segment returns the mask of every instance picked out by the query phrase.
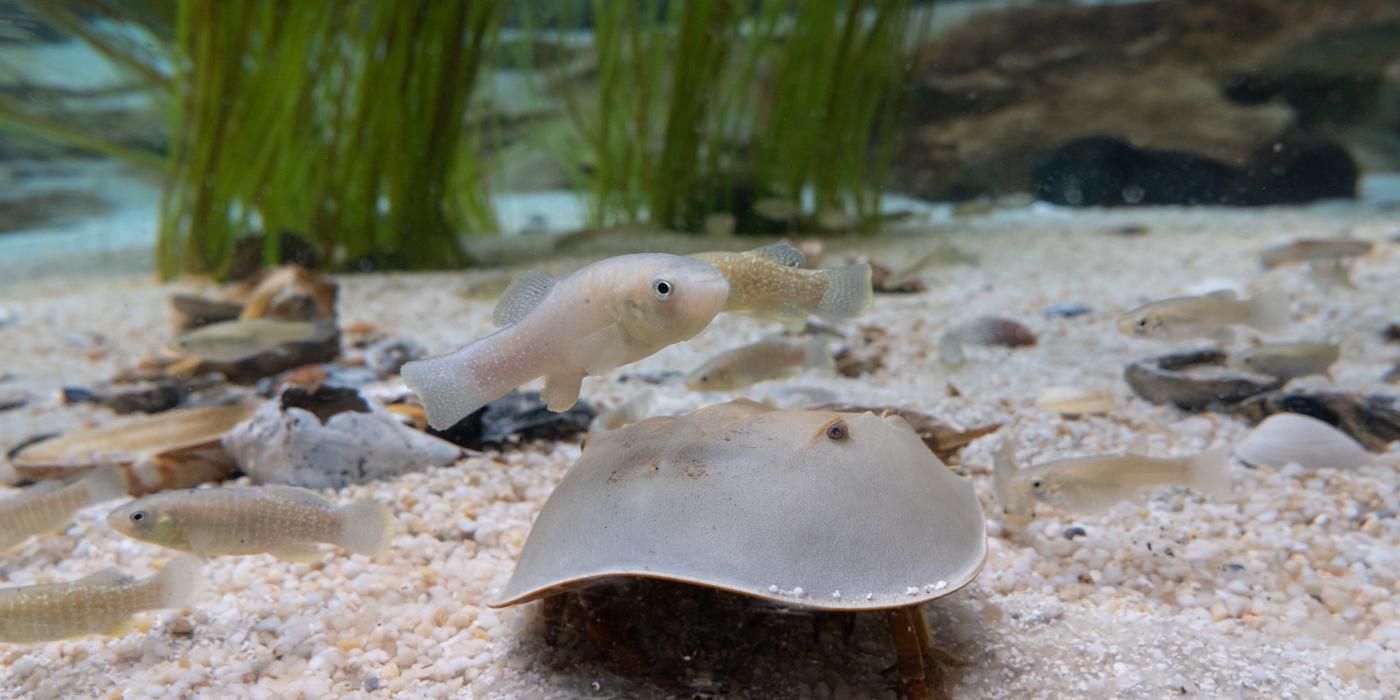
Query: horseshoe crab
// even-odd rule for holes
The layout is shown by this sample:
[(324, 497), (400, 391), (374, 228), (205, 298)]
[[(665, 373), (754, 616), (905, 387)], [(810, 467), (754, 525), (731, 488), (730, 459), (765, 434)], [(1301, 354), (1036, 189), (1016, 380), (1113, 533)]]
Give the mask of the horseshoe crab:
[(972, 486), (942, 465), (903, 418), (863, 413), (774, 410), (750, 401), (735, 401), (676, 417), (657, 417), (592, 437), (581, 459), (567, 473), (535, 521), (511, 578), (493, 607), (516, 605), (588, 583), (631, 578), (658, 579), (734, 593), (785, 607), (841, 612), (886, 611), (907, 696), (929, 697), (927, 661), (934, 653), (920, 605), (957, 591), (979, 574), (987, 555), (984, 517)]

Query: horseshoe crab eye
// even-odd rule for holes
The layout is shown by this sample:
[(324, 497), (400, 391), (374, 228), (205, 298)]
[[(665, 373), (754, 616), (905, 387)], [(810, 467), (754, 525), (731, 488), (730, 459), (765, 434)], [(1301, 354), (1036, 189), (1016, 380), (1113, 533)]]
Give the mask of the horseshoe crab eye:
[(134, 522), (140, 522), (146, 519), (146, 512), (138, 510), (130, 514), (130, 519)]
[(844, 420), (838, 419), (827, 426), (825, 433), (828, 439), (835, 441), (843, 441), (848, 437), (849, 433), (848, 427)]
[(660, 300), (665, 300), (671, 297), (675, 290), (675, 285), (672, 281), (665, 277), (658, 277), (652, 281), (651, 285), (654, 297)]
[(1042, 482), (1039, 478), (1031, 482), (1032, 488), (1038, 489), (1042, 487)]

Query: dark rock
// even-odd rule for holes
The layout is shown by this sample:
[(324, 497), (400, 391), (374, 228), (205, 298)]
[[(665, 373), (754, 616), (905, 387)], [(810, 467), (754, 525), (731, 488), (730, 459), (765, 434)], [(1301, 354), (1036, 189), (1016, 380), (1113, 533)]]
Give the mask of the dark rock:
[(1067, 303), (1065, 304), (1058, 304), (1047, 307), (1041, 311), (1041, 315), (1047, 318), (1072, 318), (1092, 313), (1092, 308), (1081, 304), (1073, 303)]
[(242, 311), (242, 304), (236, 302), (216, 300), (190, 294), (174, 294), (171, 298), (176, 334), (183, 333), (207, 325), (220, 322), (236, 320)]
[[(227, 275), (229, 279), (240, 280), (252, 277), (264, 269), (263, 249), (266, 242), (266, 236), (256, 235), (239, 239), (236, 244), (233, 260)], [(289, 231), (282, 231), (279, 236), (279, 256), (275, 264), (290, 264), (312, 269), (319, 267), (320, 258), (314, 246), (304, 238)]]
[(1381, 332), (1381, 338), (1384, 342), (1391, 343), (1400, 343), (1400, 323), (1393, 322), (1386, 325)]
[(1292, 132), (1262, 146), (1252, 154), (1243, 171), (1237, 175), (1222, 200), (1225, 204), (1256, 206), (1312, 202), (1319, 199), (1356, 198), (1359, 167), (1344, 148), (1319, 137)]
[[(1285, 384), (1284, 380), (1256, 375), (1232, 374), (1226, 370), (1227, 354), (1221, 351), (1205, 350), (1138, 359), (1128, 363), (1124, 373), (1125, 380), (1138, 395), (1152, 403), (1175, 406), (1183, 410), (1196, 411), (1210, 410), (1234, 404), (1259, 394), (1281, 388)], [(1197, 368), (1208, 368), (1209, 374), (1198, 374)]]
[(568, 441), (587, 431), (597, 412), (589, 402), (581, 400), (567, 411), (558, 413), (549, 411), (537, 392), (513, 391), (505, 396), (472, 413), (447, 430), (439, 431), (429, 428), (427, 432), (459, 446), (474, 450), (540, 441)]
[(1341, 392), (1301, 392), (1279, 391), (1254, 397), (1225, 409), (1229, 413), (1243, 417), (1255, 425), (1274, 413), (1296, 413), (1306, 415), (1330, 424), (1354, 438), (1369, 450), (1384, 453), (1392, 442), (1400, 439), (1400, 397), (1377, 394), (1370, 395)]
[(1211, 204), (1222, 201), (1231, 181), (1237, 177), (1237, 171), (1215, 160), (1187, 153), (1138, 149), (1118, 139), (1103, 137), (1092, 137), (1072, 141), (1057, 148), (1032, 174), (1033, 193), (1045, 201), (1071, 206), (1102, 206), (1192, 204)]
[(220, 387), (224, 384), (224, 377), (217, 373), (206, 373), (191, 378), (164, 377), (144, 381), (102, 383), (92, 387), (66, 386), (61, 390), (65, 404), (91, 403), (103, 406), (119, 414), (140, 413), (156, 413), (180, 407), (191, 407), (202, 404), (222, 403), (222, 400), (190, 401), (198, 395)]
[(231, 382), (238, 384), (255, 384), (262, 378), (305, 365), (331, 362), (339, 357), (341, 349), (341, 336), (337, 329), (322, 338), (305, 342), (291, 342), (282, 344), (255, 356), (229, 362), (202, 360), (197, 367), (196, 372), (217, 372), (223, 375)]

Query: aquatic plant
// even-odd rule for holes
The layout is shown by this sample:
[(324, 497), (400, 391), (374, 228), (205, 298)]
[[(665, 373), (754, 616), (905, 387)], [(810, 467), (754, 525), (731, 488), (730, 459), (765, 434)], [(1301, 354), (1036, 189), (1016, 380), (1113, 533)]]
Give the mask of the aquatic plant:
[(611, 3), (595, 0), (584, 18), (564, 16), (547, 17), (543, 25), (565, 27), (592, 20), (597, 67), (590, 94), (581, 94), (580, 82), (571, 75), (556, 80), (578, 134), (571, 151), (555, 147), (589, 198), (592, 224), (645, 221), (674, 229), (699, 230), (707, 214), (730, 211), (744, 221), (754, 198), (774, 195), (796, 200), (810, 188), (819, 210), (853, 210), (862, 217), (874, 217), (890, 151), (893, 120), (905, 64), (910, 0), (874, 3), (863, 0), (786, 0)]
[(170, 177), (163, 201), (158, 260), (161, 276), (170, 277), (184, 270), (222, 275), (228, 271), (238, 239), (261, 233), (263, 261), (277, 261), (284, 231), (305, 237), (332, 267), (445, 268), (470, 262), (457, 237), (460, 229), (486, 230), (496, 228), (464, 118), (484, 56), (494, 39), (498, 3), (493, 0), (442, 3), (420, 0), (391, 3), (263, 3), (250, 0), (182, 4), (177, 21), (177, 56)]

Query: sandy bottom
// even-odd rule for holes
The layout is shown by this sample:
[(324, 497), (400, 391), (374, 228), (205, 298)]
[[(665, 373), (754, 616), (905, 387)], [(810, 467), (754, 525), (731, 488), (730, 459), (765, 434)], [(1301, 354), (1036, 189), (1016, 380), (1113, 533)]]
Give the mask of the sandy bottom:
[[(726, 597), (595, 592), (593, 608), (566, 607), (558, 622), (547, 623), (540, 602), (498, 611), (484, 605), (505, 584), (533, 519), (580, 447), (563, 443), (492, 455), (339, 492), (338, 499), (384, 498), (397, 510), (402, 530), (387, 555), (373, 560), (328, 549), (318, 564), (289, 564), (264, 556), (218, 559), (205, 567), (210, 583), (196, 610), (146, 613), (141, 631), (119, 639), (93, 638), (34, 646), (0, 645), (0, 695), (7, 697), (762, 697), (827, 698), (894, 697), (893, 651), (880, 614), (857, 615), (854, 622), (738, 604)], [(1009, 534), (998, 521), (989, 473), (993, 436), (968, 447), (961, 468), (974, 482), (990, 520), (990, 556), (982, 575), (964, 590), (926, 607), (940, 644), (967, 662), (948, 671), (954, 697), (1379, 697), (1400, 685), (1400, 624), (1394, 592), (1400, 584), (1400, 460), (1394, 450), (1373, 467), (1354, 472), (1251, 469), (1234, 463), (1232, 496), (1208, 500), (1184, 488), (1165, 487), (1091, 517), (1041, 508), (1029, 530)], [(1225, 416), (1185, 414), (1137, 400), (1119, 377), (1128, 359), (1166, 349), (1116, 334), (1115, 315), (1148, 299), (1205, 291), (1212, 284), (1285, 291), (1297, 323), (1278, 338), (1335, 339), (1344, 348), (1334, 387), (1373, 392), (1400, 349), (1378, 339), (1385, 322), (1400, 320), (1400, 245), (1388, 243), (1356, 266), (1357, 290), (1320, 290), (1297, 266), (1261, 273), (1255, 257), (1263, 246), (1296, 237), (1352, 236), (1386, 242), (1398, 232), (1394, 219), (1354, 208), (1305, 210), (1165, 210), (1074, 213), (1037, 207), (939, 228), (938, 234), (982, 258), (979, 264), (929, 270), (927, 294), (881, 297), (859, 324), (883, 328), (892, 340), (882, 371), (855, 380), (816, 373), (753, 388), (757, 399), (793, 386), (820, 387), (854, 403), (898, 403), (968, 426), (999, 420), (1012, 426), (1024, 461), (1124, 449), (1142, 435), (1156, 455), (1186, 454), (1242, 438), (1247, 426)], [(111, 421), (103, 410), (58, 405), (58, 386), (98, 380), (160, 348), (170, 335), (166, 296), (195, 284), (158, 287), (146, 277), (89, 275), (12, 283), (0, 296), (0, 374), (39, 397), (26, 408), (0, 414), (0, 444), (35, 434)], [(445, 351), (491, 330), (491, 302), (464, 294), (473, 274), (389, 275), (343, 277), (340, 315)], [(64, 535), (35, 538), (2, 555), (0, 577), (6, 585), (70, 580), (110, 566), (144, 576), (170, 554), (107, 530), (101, 507), (86, 510)], [(676, 411), (726, 398), (617, 380), (622, 373), (688, 369), (709, 355), (776, 330), (750, 317), (725, 316), (696, 339), (583, 386), (585, 397), (604, 408), (652, 391), (658, 405)], [(1026, 350), (971, 348), (965, 366), (950, 372), (937, 362), (937, 339), (949, 324), (984, 313), (1018, 317), (1041, 337)], [(1110, 416), (1068, 419), (1035, 410), (1036, 394), (1053, 384), (1111, 390), (1121, 406)], [(860, 244), (877, 259), (903, 260), (932, 239), (913, 233)], [(604, 653), (589, 616), (641, 646), (641, 657)], [(1087, 304), (1093, 313), (1069, 319), (1046, 318), (1045, 306)], [(1144, 224), (1147, 234), (1128, 238), (1111, 231), (1126, 224)], [(562, 271), (587, 261), (572, 257), (544, 265)], [(1316, 376), (1296, 385), (1330, 388)]]

